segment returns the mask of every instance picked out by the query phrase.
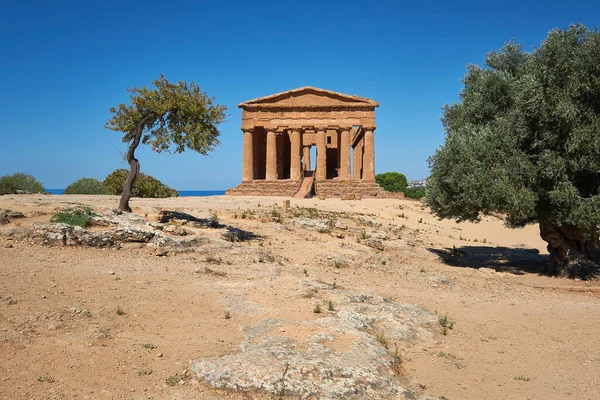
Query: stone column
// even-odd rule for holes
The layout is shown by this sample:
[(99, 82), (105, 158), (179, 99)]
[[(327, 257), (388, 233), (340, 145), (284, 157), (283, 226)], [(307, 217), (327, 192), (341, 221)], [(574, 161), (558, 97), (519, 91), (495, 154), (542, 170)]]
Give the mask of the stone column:
[(290, 135), (291, 142), (290, 165), (290, 178), (293, 182), (301, 179), (301, 164), (300, 160), (301, 154), (301, 137), (299, 129), (293, 129), (289, 131)]
[(363, 148), (364, 136), (356, 144), (354, 148), (353, 157), (353, 172), (352, 170), (354, 180), (360, 180), (362, 179), (361, 175), (361, 171), (363, 167)]
[(242, 178), (242, 182), (248, 182), (254, 180), (254, 161), (253, 154), (254, 156), (253, 145), (253, 129), (243, 129), (243, 155)]
[(283, 144), (284, 140), (284, 137), (282, 133), (276, 133), (277, 153), (277, 175), (278, 179), (283, 179), (284, 175), (284, 166), (283, 168), (284, 159), (283, 161), (284, 155), (284, 148)]
[(276, 131), (272, 127), (267, 130), (267, 136), (266, 159), (266, 181), (278, 180), (277, 171), (277, 148)]
[(303, 149), (304, 169), (307, 170), (311, 170), (310, 150), (311, 147), (309, 146), (304, 146)]
[(326, 134), (326, 127), (321, 127), (317, 129), (317, 163), (316, 180), (325, 180), (327, 175), (327, 164), (326, 153), (327, 149)]
[(364, 127), (364, 145), (363, 172), (363, 180), (375, 180), (375, 167), (374, 144), (374, 133), (375, 127)]
[(350, 178), (350, 128), (342, 128), (341, 132), (340, 149), (340, 174), (339, 178), (343, 180), (349, 180)]

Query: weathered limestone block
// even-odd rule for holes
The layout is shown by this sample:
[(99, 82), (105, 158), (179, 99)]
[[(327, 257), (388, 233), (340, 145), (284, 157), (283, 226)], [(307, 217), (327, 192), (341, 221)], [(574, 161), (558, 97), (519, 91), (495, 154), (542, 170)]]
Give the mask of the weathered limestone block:
[(180, 226), (174, 225), (165, 225), (163, 228), (163, 232), (171, 233), (177, 235), (181, 236), (185, 236), (189, 233), (188, 232), (187, 230)]
[(197, 246), (202, 243), (202, 239), (198, 237), (184, 238), (169, 236), (161, 232), (156, 232), (153, 237), (149, 245), (150, 247), (154, 246), (162, 248), (165, 247), (171, 247), (176, 249), (189, 248)]
[(117, 239), (124, 242), (138, 242), (147, 243), (153, 238), (156, 233), (148, 228), (142, 228), (129, 225), (130, 226), (120, 226), (116, 228), (114, 234)]
[(376, 239), (368, 238), (370, 239), (365, 239), (360, 242), (364, 244), (366, 244), (365, 245), (376, 249), (381, 251), (385, 250), (385, 248), (383, 244), (380, 240)]
[(295, 220), (295, 225), (298, 227), (309, 230), (315, 230), (321, 232), (326, 232), (331, 230), (332, 225), (330, 220), (321, 220), (306, 218), (299, 218)]
[(73, 229), (68, 231), (65, 242), (66, 245), (77, 245), (93, 247), (111, 247), (115, 245), (115, 241), (112, 232), (96, 232), (87, 230), (78, 226), (74, 226)]

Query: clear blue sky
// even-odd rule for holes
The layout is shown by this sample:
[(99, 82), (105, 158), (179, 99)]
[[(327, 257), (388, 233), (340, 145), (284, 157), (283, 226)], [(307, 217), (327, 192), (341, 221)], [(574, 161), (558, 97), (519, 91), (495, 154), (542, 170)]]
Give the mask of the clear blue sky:
[(191, 151), (180, 155), (155, 154), (145, 147), (136, 152), (143, 171), (180, 190), (226, 189), (241, 181), (241, 117), (238, 102), (306, 85), (372, 98), (381, 103), (376, 115), (376, 172), (398, 171), (415, 180), (428, 176), (427, 158), (442, 144), (444, 136), (440, 120), (442, 106), (457, 100), (466, 63), (481, 64), (486, 52), (500, 48), (512, 38), (530, 48), (537, 46), (551, 29), (579, 21), (591, 28), (599, 24), (600, 1), (408, 1), (284, 1), (127, 1), (53, 1), (1, 0), (0, 9), (0, 176), (20, 171), (34, 175), (47, 188), (63, 188), (83, 176), (102, 179), (116, 168), (125, 167), (121, 154), (126, 150), (119, 133), (103, 129), (111, 106), (128, 100), (126, 88), (147, 84), (162, 73), (170, 80), (195, 80), (203, 90), (228, 107), (228, 121), (220, 126), (222, 144), (207, 158)]

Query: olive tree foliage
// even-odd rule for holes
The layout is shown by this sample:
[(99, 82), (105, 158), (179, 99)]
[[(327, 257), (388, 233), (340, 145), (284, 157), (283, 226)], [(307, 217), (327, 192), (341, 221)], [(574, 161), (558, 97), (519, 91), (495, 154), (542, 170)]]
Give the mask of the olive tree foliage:
[(428, 181), (427, 202), (438, 217), (472, 221), (478, 221), (481, 215), (494, 211), (504, 213), (508, 227), (521, 227), (530, 223), (539, 223), (541, 237), (547, 242), (550, 256), (547, 272), (575, 276), (586, 276), (599, 273), (600, 255), (599, 236), (600, 208), (600, 33), (577, 23), (564, 30), (551, 30), (540, 47), (526, 53), (521, 45), (510, 42), (500, 50), (486, 54), (485, 66), (468, 65), (459, 103), (445, 106), (442, 120), (446, 132), (444, 145), (428, 160), (432, 175)]
[(176, 83), (169, 82), (162, 74), (159, 79), (152, 82), (153, 88), (146, 87), (127, 89), (131, 96), (129, 104), (121, 104), (110, 109), (112, 116), (106, 124), (105, 128), (123, 133), (122, 141), (129, 144), (126, 157), (130, 170), (124, 185), (119, 206), (120, 210), (130, 212), (129, 200), (132, 194), (132, 189), (140, 170), (139, 162), (135, 157), (135, 151), (140, 143), (148, 145), (156, 152), (166, 151), (180, 153), (188, 149), (206, 155), (219, 144), (219, 132), (217, 125), (225, 120), (226, 107), (215, 103), (215, 99), (202, 92), (196, 83), (180, 81)]
[(407, 180), (404, 174), (396, 172), (386, 172), (381, 174), (377, 174), (375, 177), (376, 182), (385, 190), (391, 192), (402, 192), (406, 189), (407, 185)]

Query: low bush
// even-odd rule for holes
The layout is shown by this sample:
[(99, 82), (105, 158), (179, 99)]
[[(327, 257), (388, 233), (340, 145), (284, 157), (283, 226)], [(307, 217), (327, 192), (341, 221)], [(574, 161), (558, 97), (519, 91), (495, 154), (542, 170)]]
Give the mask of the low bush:
[(419, 188), (417, 189), (406, 189), (404, 192), (405, 198), (410, 198), (419, 200), (426, 196), (426, 189), (424, 188)]
[[(167, 186), (152, 176), (140, 173), (135, 182), (132, 192), (132, 197), (151, 198), (157, 198), (178, 197), (178, 191)], [(115, 195), (121, 195), (125, 181), (129, 172), (124, 169), (118, 169), (106, 177), (103, 184), (107, 187), (108, 194)]]
[(12, 175), (5, 175), (0, 178), (0, 194), (15, 194), (20, 191), (31, 193), (46, 193), (46, 192), (42, 184), (31, 175), (19, 172)]
[(64, 194), (89, 194), (104, 195), (109, 193), (104, 183), (94, 178), (85, 178), (85, 177), (76, 181), (70, 185), (65, 189)]

